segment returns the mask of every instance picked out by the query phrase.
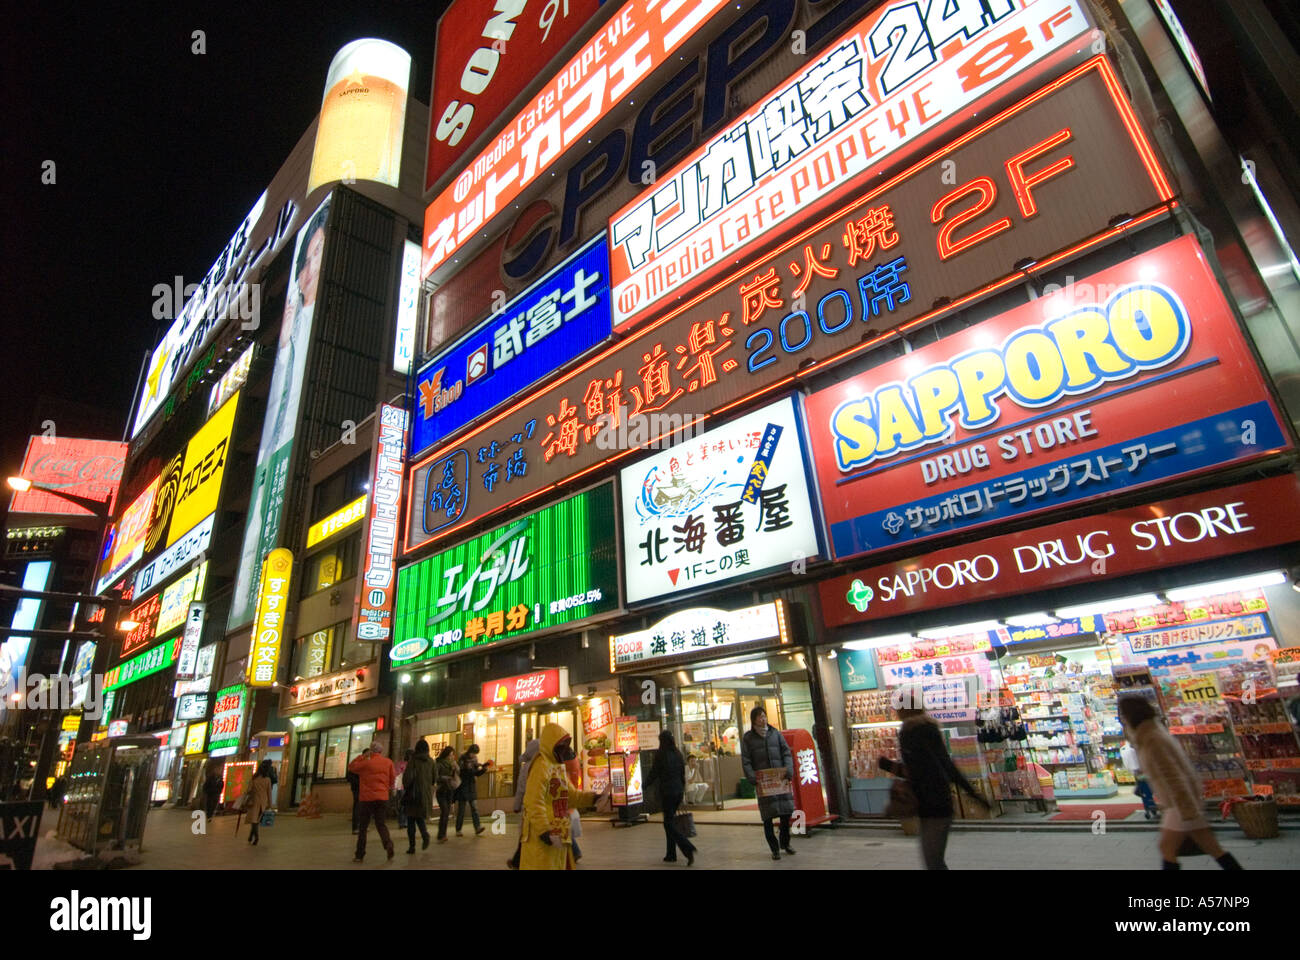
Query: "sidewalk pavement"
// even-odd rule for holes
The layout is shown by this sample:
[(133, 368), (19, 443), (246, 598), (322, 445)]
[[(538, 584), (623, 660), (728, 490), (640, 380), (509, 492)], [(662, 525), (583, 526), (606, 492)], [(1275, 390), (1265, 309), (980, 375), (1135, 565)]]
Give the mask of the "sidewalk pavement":
[[(421, 850), (417, 832), (415, 855), (406, 855), (406, 834), (388, 821), (397, 855), (390, 863), (372, 828), (364, 864), (352, 864), (355, 842), (347, 815), (330, 814), (312, 820), (280, 813), (273, 827), (262, 829), (258, 846), (247, 845), (248, 824), (242, 822), (237, 836), (233, 814), (214, 818), (205, 834), (193, 834), (191, 811), (167, 807), (149, 812), (139, 869), (241, 869), (376, 870), (413, 869), (504, 870), (519, 836), (518, 817), (484, 818), (485, 833), (476, 839), (468, 823), (462, 839), (450, 832), (448, 842)], [(912, 870), (921, 868), (918, 841), (897, 829), (817, 828), (792, 840), (797, 855), (773, 862), (758, 823), (742, 824), (698, 824), (696, 870), (723, 869), (772, 871), (846, 869)], [(1155, 831), (1117, 831), (1094, 835), (1092, 822), (1083, 821), (1052, 830), (953, 831), (946, 860), (952, 869), (1105, 869), (1150, 870), (1159, 868)], [(607, 819), (583, 820), (581, 869), (686, 870), (685, 860), (664, 864), (665, 837), (658, 819), (633, 826), (612, 826)], [(1300, 869), (1300, 831), (1284, 830), (1279, 838), (1261, 841), (1246, 839), (1238, 829), (1215, 831), (1224, 847), (1250, 869)], [(1183, 859), (1184, 870), (1219, 868), (1206, 856)], [(51, 837), (42, 837), (36, 858), (43, 866), (51, 861), (43, 849), (58, 843)]]

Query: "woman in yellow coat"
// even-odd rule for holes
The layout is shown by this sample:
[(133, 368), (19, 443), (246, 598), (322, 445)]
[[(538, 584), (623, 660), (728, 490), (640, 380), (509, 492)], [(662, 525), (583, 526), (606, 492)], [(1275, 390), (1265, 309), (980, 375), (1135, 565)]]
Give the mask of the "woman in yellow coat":
[(575, 868), (572, 849), (570, 810), (591, 803), (594, 795), (579, 791), (570, 780), (564, 764), (575, 756), (570, 735), (558, 724), (547, 724), (541, 733), (539, 753), (530, 768), (524, 795), (521, 851), (519, 864), (521, 870), (562, 870)]

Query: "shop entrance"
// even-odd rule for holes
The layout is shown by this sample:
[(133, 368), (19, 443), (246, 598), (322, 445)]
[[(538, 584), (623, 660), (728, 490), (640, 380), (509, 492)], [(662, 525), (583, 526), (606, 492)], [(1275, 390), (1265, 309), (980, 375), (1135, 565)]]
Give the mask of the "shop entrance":
[(295, 767), (295, 773), (291, 798), (291, 807), (297, 807), (310, 791), (312, 787), (319, 743), (317, 737), (298, 744)]

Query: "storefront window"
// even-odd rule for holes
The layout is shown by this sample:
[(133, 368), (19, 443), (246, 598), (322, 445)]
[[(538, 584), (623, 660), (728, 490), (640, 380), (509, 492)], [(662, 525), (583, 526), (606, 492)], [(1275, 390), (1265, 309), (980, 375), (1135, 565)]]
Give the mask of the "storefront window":
[(370, 474), (370, 452), (368, 451), (315, 486), (312, 495), (312, 505), (309, 517), (309, 523), (314, 524), (350, 503), (365, 493)]
[(324, 731), (323, 739), (323, 748), (317, 762), (317, 778), (325, 780), (337, 780), (345, 778), (348, 764), (374, 741), (375, 725), (373, 721), (366, 723), (335, 727)]
[(294, 678), (306, 680), (350, 666), (355, 666), (371, 662), (376, 658), (376, 644), (355, 640), (351, 635), (351, 621), (343, 621), (295, 640), (294, 657)]

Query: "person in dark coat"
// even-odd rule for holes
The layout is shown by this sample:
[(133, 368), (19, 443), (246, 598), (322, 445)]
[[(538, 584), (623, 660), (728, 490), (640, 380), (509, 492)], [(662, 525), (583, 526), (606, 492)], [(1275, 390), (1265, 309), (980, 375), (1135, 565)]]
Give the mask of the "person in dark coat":
[[(756, 771), (783, 768), (786, 785), (793, 783), (794, 771), (793, 756), (788, 744), (780, 732), (768, 724), (765, 709), (757, 705), (750, 711), (751, 728), (742, 736), (741, 753), (743, 773), (753, 782), (758, 783)], [(758, 797), (759, 814), (763, 824), (765, 836), (775, 861), (781, 859), (780, 851), (784, 850), (788, 856), (796, 854), (790, 846), (790, 827), (794, 809), (792, 789), (787, 788), (787, 792)], [(779, 820), (779, 841), (771, 823), (774, 818)]]
[[(348, 769), (346, 776), (352, 795), (352, 833), (357, 835), (359, 828), (360, 806), (359, 798), (360, 784), (359, 775)], [(368, 747), (361, 751), (357, 758), (367, 757), (370, 751)]]
[(204, 810), (206, 819), (211, 820), (214, 815), (219, 804), (224, 785), (222, 760), (208, 762), (203, 786), (204, 802)]
[(440, 753), (435, 763), (435, 794), (439, 809), (439, 820), (437, 838), (440, 843), (447, 841), (447, 829), (455, 792), (455, 782), (458, 775), (455, 751), (452, 746), (446, 746)]
[(432, 815), (434, 772), (434, 762), (431, 757), (427, 741), (421, 739), (416, 745), (402, 775), (403, 796), (401, 801), (404, 810), (409, 844), (407, 854), (415, 853), (415, 836), (417, 827), (422, 837), (422, 849), (427, 849), (431, 840), (425, 821)]
[(489, 772), (491, 761), (481, 764), (478, 760), (479, 748), (477, 744), (472, 744), (459, 759), (461, 783), (457, 796), (456, 835), (461, 837), (467, 807), (471, 813), (473, 825), (476, 836), (482, 835), (486, 829), (481, 826), (479, 813), (476, 806), (477, 794), (477, 778)]
[(902, 724), (898, 735), (902, 764), (883, 757), (879, 762), (881, 768), (908, 780), (917, 803), (922, 855), (925, 868), (931, 870), (948, 870), (944, 859), (947, 841), (954, 815), (951, 788), (954, 784), (986, 809), (988, 805), (952, 761), (937, 722), (927, 715), (921, 705), (921, 692), (903, 690), (901, 705), (896, 711)]
[(678, 847), (685, 856), (688, 867), (694, 864), (696, 848), (677, 828), (675, 821), (676, 813), (684, 798), (685, 782), (685, 762), (676, 745), (671, 731), (665, 729), (660, 732), (658, 749), (653, 767), (644, 785), (647, 789), (653, 784), (658, 784), (667, 848), (664, 862), (676, 862)]

